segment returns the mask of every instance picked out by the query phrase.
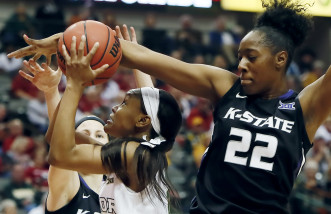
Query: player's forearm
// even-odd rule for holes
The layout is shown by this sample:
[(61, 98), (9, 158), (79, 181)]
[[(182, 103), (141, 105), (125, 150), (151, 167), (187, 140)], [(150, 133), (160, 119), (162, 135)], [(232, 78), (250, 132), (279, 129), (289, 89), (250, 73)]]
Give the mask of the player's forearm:
[(56, 108), (61, 99), (61, 97), (57, 87), (54, 88), (46, 92), (44, 92), (45, 98), (47, 104), (48, 114), (49, 120), (51, 121), (54, 114)]
[(67, 84), (67, 86), (60, 103), (58, 109), (57, 115), (55, 115), (53, 119), (54, 123), (53, 133), (51, 138), (50, 163), (56, 166), (64, 163), (68, 161), (72, 156), (71, 152), (72, 152), (74, 147), (76, 146), (75, 141), (75, 115), (77, 108), (79, 100), (83, 92), (83, 88), (80, 86)]
[(151, 76), (140, 71), (141, 70), (133, 69), (134, 77), (135, 75), (136, 84), (138, 88), (145, 87), (154, 87), (154, 86)]
[[(160, 54), (142, 46), (125, 40), (121, 40), (122, 53), (123, 55), (121, 62), (121, 65), (134, 69), (138, 69), (143, 72), (147, 74), (155, 77), (167, 82), (171, 84), (171, 83), (176, 81), (176, 79), (172, 73), (176, 68), (178, 60), (162, 54)], [(177, 72), (176, 72), (177, 75), (183, 75)]]

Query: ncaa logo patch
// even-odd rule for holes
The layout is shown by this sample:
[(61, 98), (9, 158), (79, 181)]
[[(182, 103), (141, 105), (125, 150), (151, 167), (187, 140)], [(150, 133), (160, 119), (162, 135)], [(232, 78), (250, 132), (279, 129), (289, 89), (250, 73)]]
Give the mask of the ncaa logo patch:
[(295, 110), (295, 102), (287, 103), (282, 103), (280, 100), (279, 102), (280, 106), (277, 108), (279, 109), (294, 110)]

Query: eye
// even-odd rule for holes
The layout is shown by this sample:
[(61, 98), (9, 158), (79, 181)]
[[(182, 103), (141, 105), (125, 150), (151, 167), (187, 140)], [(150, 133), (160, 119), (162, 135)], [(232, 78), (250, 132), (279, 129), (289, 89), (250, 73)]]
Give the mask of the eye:
[(248, 56), (248, 59), (251, 61), (253, 61), (258, 57), (254, 56)]
[(127, 104), (126, 103), (124, 99), (123, 102), (118, 106), (122, 106)]
[(104, 136), (100, 134), (96, 134), (96, 138), (106, 138)]

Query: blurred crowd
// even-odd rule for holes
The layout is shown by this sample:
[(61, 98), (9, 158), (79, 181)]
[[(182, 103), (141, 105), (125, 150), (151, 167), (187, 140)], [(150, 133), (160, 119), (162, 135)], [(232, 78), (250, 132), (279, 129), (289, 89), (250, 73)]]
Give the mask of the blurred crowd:
[[(67, 19), (60, 6), (50, 0), (40, 5), (36, 10), (34, 16), (28, 15), (24, 3), (19, 3), (11, 16), (5, 21), (4, 26), (0, 31), (0, 149), (0, 213), (26, 213), (33, 214), (44, 213), (43, 207), (48, 189), (47, 179), (49, 166), (47, 160), (48, 146), (43, 138), (49, 123), (44, 95), (32, 84), (17, 73), (19, 69), (25, 70), (22, 63), (23, 59), (10, 59), (6, 57), (8, 53), (26, 45), (21, 35), (26, 34), (32, 38), (43, 38), (64, 30), (70, 25), (78, 21), (91, 19), (100, 21), (111, 27), (122, 24), (117, 22), (116, 17), (110, 13), (98, 14), (89, 7), (78, 9)], [(194, 19), (191, 15), (185, 14), (178, 18), (181, 26), (172, 36), (167, 30), (157, 26), (157, 14), (150, 13), (145, 15), (144, 26), (141, 31), (140, 43), (151, 49), (191, 63), (202, 63), (224, 68), (237, 74), (237, 52), (238, 45), (244, 33), (244, 28), (238, 25), (229, 25), (232, 21), (226, 16), (215, 17), (214, 26), (207, 34), (196, 29), (194, 25)], [(153, 79), (156, 87), (169, 91), (177, 100), (181, 108), (183, 116), (182, 128), (172, 151), (168, 153), (169, 165), (169, 176), (178, 193), (175, 197), (179, 198), (180, 206), (178, 212), (187, 212), (191, 200), (195, 193), (194, 187), (196, 175), (204, 152), (208, 146), (212, 132), (213, 114), (213, 109), (208, 100), (189, 95), (172, 87), (157, 79)], [(317, 131), (314, 141), (314, 145), (307, 155), (306, 163), (296, 182), (290, 201), (290, 208), (293, 213), (331, 213), (331, 116)], [(136, 87), (132, 70), (120, 67), (114, 76), (106, 83), (86, 88), (80, 103), (76, 117), (77, 121), (85, 115), (95, 114), (106, 121), (113, 106), (122, 101), (126, 91)], [(290, 65), (287, 76), (289, 87), (299, 92), (305, 87), (323, 75), (327, 66), (312, 49), (303, 49), (298, 54), (297, 60)], [(63, 93), (66, 83), (64, 75), (58, 89)], [(57, 69), (57, 62), (55, 57), (51, 65), (52, 69)]]

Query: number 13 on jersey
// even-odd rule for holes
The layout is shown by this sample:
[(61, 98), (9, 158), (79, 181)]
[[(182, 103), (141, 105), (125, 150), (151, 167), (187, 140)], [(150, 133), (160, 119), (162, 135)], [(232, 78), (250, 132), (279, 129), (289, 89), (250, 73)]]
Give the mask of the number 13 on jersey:
[[(251, 167), (265, 170), (272, 171), (274, 163), (273, 162), (269, 163), (261, 160), (262, 157), (267, 158), (273, 158), (276, 153), (278, 143), (278, 139), (276, 137), (259, 133), (256, 133), (255, 139), (252, 139), (252, 134), (250, 131), (242, 129), (232, 127), (230, 131), (230, 136), (237, 136), (242, 139), (240, 141), (234, 140), (229, 140), (227, 147), (224, 161), (227, 162)], [(247, 152), (249, 151), (251, 146), (254, 147), (252, 151), (251, 158), (249, 163), (247, 163), (248, 157), (249, 155)], [(263, 142), (267, 144), (267, 146), (253, 145), (252, 142)], [(236, 156), (237, 152), (247, 153), (247, 155), (246, 157)]]

